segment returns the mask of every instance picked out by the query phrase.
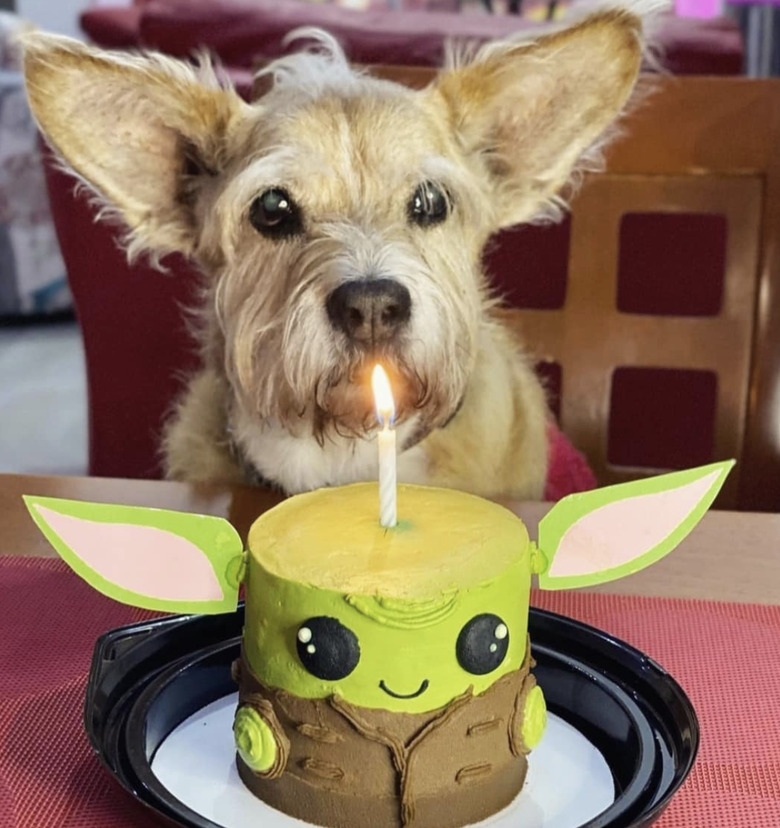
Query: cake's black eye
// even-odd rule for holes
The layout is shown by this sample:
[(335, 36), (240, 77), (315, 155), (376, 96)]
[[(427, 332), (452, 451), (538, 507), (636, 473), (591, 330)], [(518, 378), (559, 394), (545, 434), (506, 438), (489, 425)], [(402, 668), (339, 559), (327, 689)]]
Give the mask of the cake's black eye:
[(509, 641), (509, 632), (506, 624), (496, 614), (479, 614), (466, 623), (459, 634), (456, 645), (456, 656), (461, 667), (469, 673), (480, 675), (490, 673), (502, 663), (507, 653)]
[(302, 225), (300, 210), (284, 189), (278, 188), (272, 188), (264, 192), (251, 203), (249, 214), (249, 218), (252, 225), (264, 236), (277, 239), (289, 237), (301, 233)]
[(427, 227), (444, 221), (448, 215), (449, 207), (448, 198), (440, 187), (432, 182), (425, 182), (417, 187), (408, 206), (409, 217), (412, 222), (422, 227)]
[(341, 679), (349, 675), (357, 666), (360, 656), (360, 649), (356, 635), (335, 618), (324, 616), (307, 619), (299, 628), (296, 637), (297, 650), (300, 660), (307, 671), (318, 678), (330, 681)]

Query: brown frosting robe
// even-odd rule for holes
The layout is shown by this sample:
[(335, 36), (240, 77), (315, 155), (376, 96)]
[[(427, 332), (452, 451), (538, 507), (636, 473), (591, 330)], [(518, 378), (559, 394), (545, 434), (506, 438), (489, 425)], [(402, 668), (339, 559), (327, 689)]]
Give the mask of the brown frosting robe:
[(355, 706), (336, 696), (325, 699), (302, 699), (282, 690), (266, 687), (252, 674), (243, 656), (234, 665), (234, 674), (239, 684), (239, 706), (253, 706), (271, 726), (287, 761), (282, 768), (279, 760), (265, 773), (255, 773), (237, 756), (237, 767), (242, 780), (255, 795), (277, 809), (308, 822), (338, 828), (449, 828), (479, 821), (508, 805), (521, 789), (527, 772), (526, 750), (521, 733), (525, 698), (536, 682), (531, 672), (530, 644), (522, 667), (500, 678), (486, 692), (474, 697), (470, 689), (443, 708), (420, 714), (397, 713)]

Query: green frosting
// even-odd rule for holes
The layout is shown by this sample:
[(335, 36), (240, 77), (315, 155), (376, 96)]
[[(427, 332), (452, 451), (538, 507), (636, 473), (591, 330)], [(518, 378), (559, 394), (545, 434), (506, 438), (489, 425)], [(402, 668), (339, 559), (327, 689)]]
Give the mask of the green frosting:
[[(263, 684), (311, 700), (336, 696), (355, 706), (407, 713), (422, 713), (438, 710), (469, 691), (480, 695), (501, 677), (520, 668), (526, 653), (530, 574), (529, 540), (524, 523), (504, 507), (455, 490), (405, 485), (398, 486), (398, 513), (403, 518), (399, 529), (385, 530), (378, 521), (376, 483), (320, 490), (291, 498), (260, 517), (250, 529), (244, 652), (251, 670)], [(487, 624), (466, 625), (477, 616), (497, 616)], [(461, 667), (460, 656), (476, 673)], [(305, 622), (317, 619), (311, 630)], [(501, 652), (494, 662), (489, 654)]]
[(453, 591), (428, 600), (405, 600), (380, 596), (346, 595), (345, 599), (347, 603), (369, 618), (381, 624), (402, 629), (418, 629), (436, 624), (444, 620), (456, 610), (458, 591)]
[(272, 730), (256, 710), (248, 706), (240, 708), (237, 712), (233, 727), (235, 743), (238, 752), (245, 763), (255, 771), (260, 772), (267, 771), (274, 763), (276, 756), (276, 746)]
[[(472, 687), (474, 694), (482, 693), (503, 675), (520, 668), (525, 655), (530, 583), (530, 568), (526, 546), (501, 576), (442, 597), (420, 613), (421, 601), (409, 602), (410, 616), (426, 623), (399, 624), (404, 602), (397, 598), (389, 612), (384, 602), (367, 597), (345, 599), (344, 594), (280, 578), (268, 572), (251, 556), (249, 561), (244, 639), (245, 655), (255, 675), (268, 686), (282, 689), (302, 698), (325, 698), (336, 695), (355, 705), (401, 712), (418, 713), (440, 709)], [(329, 682), (311, 675), (303, 666), (297, 652), (297, 632), (307, 619), (320, 616), (335, 618), (355, 634), (359, 642), (360, 658), (356, 668), (347, 677)], [(509, 646), (503, 662), (493, 671), (479, 676), (461, 668), (456, 656), (456, 641), (466, 622), (483, 613), (499, 615), (509, 630)], [(415, 698), (397, 699), (380, 688), (380, 681), (397, 694), (411, 695), (427, 680), (427, 689)], [(397, 622), (388, 623), (388, 616)]]
[(549, 564), (543, 552), (541, 551), (536, 543), (530, 541), (529, 545), (530, 551), (530, 560), (531, 572), (534, 574), (539, 575), (545, 572), (548, 568)]
[(247, 561), (248, 556), (246, 551), (230, 560), (226, 567), (225, 578), (227, 583), (236, 590), (238, 590), (246, 575)]
[(531, 689), (526, 699), (521, 732), (525, 747), (530, 750), (536, 747), (541, 740), (546, 728), (547, 718), (546, 702), (541, 688), (537, 685)]

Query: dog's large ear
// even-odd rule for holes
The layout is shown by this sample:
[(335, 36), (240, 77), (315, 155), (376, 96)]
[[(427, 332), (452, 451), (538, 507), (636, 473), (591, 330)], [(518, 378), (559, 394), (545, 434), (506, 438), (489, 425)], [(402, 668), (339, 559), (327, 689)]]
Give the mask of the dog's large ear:
[(484, 160), (495, 185), (497, 222), (502, 227), (528, 220), (554, 201), (577, 165), (600, 140), (626, 104), (636, 83), (642, 56), (642, 20), (624, 9), (597, 13), (569, 29), (541, 37), (533, 43), (494, 43), (482, 48), (468, 65), (441, 72), (432, 88), (445, 99), (457, 138), (467, 152), (479, 154)]
[(116, 208), (132, 232), (132, 250), (147, 247), (161, 254), (174, 250), (190, 253), (194, 241), (192, 203), (199, 180), (216, 172), (223, 161), (225, 132), (245, 106), (233, 89), (222, 88), (211, 65), (205, 60), (199, 68), (159, 55), (138, 55), (104, 52), (64, 37), (33, 33), (22, 38), (25, 54), (24, 66), (28, 95), (32, 110), (48, 142), (66, 163), (108, 206)]

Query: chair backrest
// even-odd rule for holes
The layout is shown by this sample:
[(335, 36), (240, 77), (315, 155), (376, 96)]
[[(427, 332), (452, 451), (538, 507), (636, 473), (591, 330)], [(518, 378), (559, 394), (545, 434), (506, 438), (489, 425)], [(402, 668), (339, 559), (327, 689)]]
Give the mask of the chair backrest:
[[(564, 432), (587, 454), (601, 485), (732, 456), (739, 461), (718, 502), (723, 507), (780, 510), (780, 152), (780, 81), (714, 78), (664, 79), (651, 99), (628, 118), (625, 136), (610, 149), (606, 172), (589, 178), (572, 205), (571, 219), (553, 227), (520, 229), (501, 234), (486, 254), (487, 267), (507, 301), (506, 315), (539, 361)], [(180, 370), (195, 361), (176, 303), (189, 297), (196, 277), (181, 262), (173, 262), (170, 275), (149, 274), (144, 267), (128, 268), (108, 228), (90, 225), (90, 211), (58, 174), (50, 173), (53, 207), (86, 344), (90, 398), (91, 472), (121, 476), (147, 476), (157, 471), (153, 444)], [(430, 81), (431, 69), (379, 66), (374, 73), (418, 87)]]
[(651, 100), (628, 120), (625, 137), (609, 153), (607, 173), (591, 178), (574, 203), (571, 218), (565, 302), (554, 310), (515, 309), (513, 319), (541, 358), (559, 363), (562, 373), (560, 415), (563, 428), (588, 457), (601, 484), (729, 457), (740, 461), (718, 500), (720, 506), (780, 511), (780, 129), (780, 81), (692, 78), (665, 81)]

